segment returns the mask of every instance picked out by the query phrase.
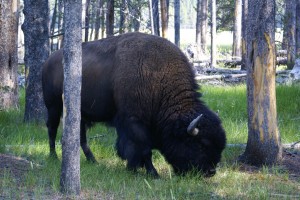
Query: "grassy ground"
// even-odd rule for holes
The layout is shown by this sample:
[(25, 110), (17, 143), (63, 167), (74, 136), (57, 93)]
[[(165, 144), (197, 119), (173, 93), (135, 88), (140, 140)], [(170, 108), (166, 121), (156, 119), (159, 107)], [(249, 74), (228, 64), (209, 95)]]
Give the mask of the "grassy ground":
[[(171, 168), (158, 152), (154, 152), (154, 164), (162, 178), (154, 179), (145, 175), (145, 171), (141, 170), (135, 175), (126, 170), (125, 163), (118, 158), (114, 149), (114, 143), (116, 135), (115, 130), (98, 124), (89, 131), (89, 142), (99, 164), (88, 164), (81, 152), (81, 182), (83, 199), (300, 199), (300, 180), (290, 179), (287, 171), (277, 166), (269, 168), (265, 167), (253, 172), (241, 170), (240, 164), (236, 162), (237, 157), (242, 153), (243, 149), (231, 147), (225, 149), (217, 174), (211, 178), (203, 178), (198, 174), (192, 173), (182, 177), (174, 175)], [(29, 169), (19, 174), (4, 168), (0, 174), (0, 199), (55, 199), (59, 197), (60, 161), (48, 159), (48, 144), (47, 131), (45, 125), (23, 124), (24, 100), (24, 92), (21, 96), (21, 105), (19, 110), (0, 111), (0, 153), (10, 154), (22, 157), (29, 161)], [(228, 143), (245, 143), (247, 139), (246, 89), (244, 85), (230, 87), (203, 86), (201, 90), (204, 100), (208, 106), (219, 113), (227, 133)], [(300, 136), (300, 111), (299, 107), (300, 97), (300, 88), (298, 84), (293, 86), (277, 86), (277, 100), (279, 127), (283, 143), (287, 143), (299, 140)], [(58, 154), (61, 155), (61, 148), (58, 144)]]

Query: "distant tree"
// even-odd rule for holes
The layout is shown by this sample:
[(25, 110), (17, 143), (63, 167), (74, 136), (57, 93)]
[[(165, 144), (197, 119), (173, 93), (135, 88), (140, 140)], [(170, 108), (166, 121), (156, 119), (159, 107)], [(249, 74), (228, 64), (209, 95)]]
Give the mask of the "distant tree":
[(243, 155), (240, 157), (241, 161), (254, 165), (273, 164), (280, 160), (282, 157), (282, 149), (280, 139), (280, 135), (277, 124), (276, 98), (275, 91), (276, 60), (275, 43), (275, 0), (248, 0), (248, 10), (246, 26), (246, 63), (248, 76), (247, 77), (248, 116), (248, 139), (246, 149)]
[(129, 26), (130, 26), (129, 12), (129, 8), (130, 0), (123, 0), (121, 1), (120, 16), (120, 20), (119, 33), (121, 34), (127, 32), (129, 32), (130, 28)]
[(160, 30), (159, 26), (160, 28), (159, 17), (159, 0), (152, 0), (152, 8), (154, 28), (154, 34), (160, 36)]
[(174, 23), (175, 31), (175, 44), (178, 46), (180, 46), (180, 0), (175, 0), (174, 3), (174, 21), (175, 25)]
[(59, 36), (58, 37), (58, 42), (57, 46), (59, 50), (62, 47), (63, 43), (63, 23), (62, 25), (63, 21), (63, 4), (64, 6), (63, 0), (58, 0), (58, 18), (57, 27)]
[(198, 55), (201, 51), (202, 53), (202, 49), (201, 46), (202, 48), (201, 33), (201, 17), (202, 19), (201, 10), (201, 0), (197, 0), (196, 15), (197, 16), (196, 19), (196, 42), (198, 49)]
[(297, 5), (296, 0), (286, 0), (286, 28), (287, 38), (286, 36), (287, 42), (287, 65), (288, 69), (292, 69), (294, 65), (296, 56), (296, 13), (296, 9)]
[(296, 57), (299, 58), (300, 58), (300, 0), (297, 0), (296, 15)]
[(162, 33), (162, 37), (167, 38), (168, 36), (168, 9), (167, 0), (160, 0), (161, 12), (161, 21)]
[(235, 0), (235, 17), (233, 33), (233, 42), (232, 55), (233, 59), (240, 58), (241, 56), (241, 45), (242, 27), (242, 0)]
[(106, 19), (106, 36), (109, 37), (114, 35), (114, 0), (107, 0), (107, 4)]
[(71, 195), (80, 195), (80, 128), (81, 114), (80, 110), (81, 104), (81, 94), (82, 72), (82, 30), (81, 32), (82, 24), (82, 0), (64, 0), (64, 4), (65, 12), (64, 16), (65, 32), (63, 55), (64, 74), (63, 99), (63, 105), (64, 109), (63, 118), (64, 123), (62, 141), (62, 163), (60, 184), (62, 192)]
[(101, 12), (103, 12), (102, 9), (104, 2), (104, 0), (96, 0), (96, 10), (95, 29), (94, 40), (98, 40), (99, 38), (99, 31), (101, 24)]
[(25, 107), (24, 122), (44, 122), (46, 115), (46, 110), (43, 99), (42, 88), (41, 83), (42, 81), (41, 68), (43, 64), (49, 55), (49, 13), (48, 0), (42, 0), (38, 1), (34, 0), (24, 0), (24, 10), (23, 10), (25, 18), (22, 28), (24, 33), (25, 43), (25, 55), (24, 59), (25, 63), (27, 77), (26, 78), (26, 88)]
[(246, 48), (246, 36), (247, 38), (246, 26), (248, 14), (248, 0), (242, 0), (242, 45), (242, 52), (241, 50), (242, 55), (242, 59), (241, 70), (246, 70), (246, 59), (247, 55)]
[(201, 18), (201, 46), (203, 53), (206, 53), (207, 39), (206, 41), (207, 35), (208, 18), (208, 0), (201, 0)]
[(84, 41), (87, 42), (89, 38), (90, 21), (90, 0), (86, 0), (85, 9), (85, 24), (84, 31), (85, 29)]
[(142, 11), (143, 7), (147, 7), (147, 2), (144, 0), (134, 0), (136, 1), (131, 1), (132, 6), (131, 7), (131, 12), (133, 17), (132, 21), (132, 25), (135, 32), (136, 30), (136, 32), (140, 30), (140, 26), (142, 19)]
[[(55, 0), (54, 3), (54, 7), (52, 16), (50, 26), (50, 34), (53, 35), (55, 34), (56, 23), (57, 15), (58, 17), (57, 10), (58, 4), (58, 0)], [(50, 45), (51, 49), (51, 53), (52, 52), (58, 48), (56, 48), (54, 47), (55, 43), (54, 45), (54, 37), (51, 37)]]
[(216, 67), (216, 0), (211, 0), (211, 67)]
[(18, 89), (17, 74), (18, 62), (17, 49), (18, 33), (19, 5), (18, 0), (2, 0), (0, 3), (0, 65), (0, 112), (2, 109), (15, 108), (18, 106)]

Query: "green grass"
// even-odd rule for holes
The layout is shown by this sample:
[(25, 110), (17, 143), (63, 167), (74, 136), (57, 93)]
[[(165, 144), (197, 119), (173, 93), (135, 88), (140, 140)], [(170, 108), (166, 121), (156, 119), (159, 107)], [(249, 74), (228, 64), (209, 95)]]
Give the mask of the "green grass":
[[(288, 199), (299, 195), (300, 183), (289, 179), (287, 172), (275, 166), (270, 168), (265, 167), (257, 172), (251, 173), (239, 170), (239, 165), (235, 160), (244, 150), (237, 147), (226, 148), (216, 176), (207, 179), (198, 174), (191, 173), (186, 176), (175, 176), (171, 168), (160, 154), (155, 151), (153, 156), (154, 164), (161, 176), (161, 179), (154, 179), (145, 175), (145, 170), (141, 170), (136, 174), (126, 171), (126, 163), (118, 158), (114, 149), (114, 144), (116, 136), (115, 130), (98, 124), (89, 131), (89, 143), (99, 163), (95, 164), (87, 163), (81, 151), (81, 180), (82, 194), (85, 199), (106, 199), (110, 198), (117, 199), (282, 199), (282, 196), (275, 196), (279, 193)], [(15, 199), (50, 199), (59, 194), (60, 160), (56, 161), (48, 158), (48, 143), (47, 130), (44, 125), (28, 124), (23, 124), (24, 100), (24, 91), (21, 91), (20, 110), (0, 111), (0, 152), (20, 156), (33, 162), (32, 168), (24, 174), (22, 178), (16, 177), (7, 169), (0, 173), (0, 198)], [(203, 99), (211, 109), (218, 111), (227, 134), (228, 143), (246, 143), (247, 139), (246, 85), (237, 86), (204, 86), (200, 89), (203, 94)], [(299, 109), (300, 95), (300, 85), (277, 86), (277, 102), (279, 126), (283, 143), (298, 141), (300, 137), (300, 113)], [(57, 151), (61, 160), (61, 146), (57, 145)], [(61, 135), (61, 128), (57, 140), (59, 142)]]

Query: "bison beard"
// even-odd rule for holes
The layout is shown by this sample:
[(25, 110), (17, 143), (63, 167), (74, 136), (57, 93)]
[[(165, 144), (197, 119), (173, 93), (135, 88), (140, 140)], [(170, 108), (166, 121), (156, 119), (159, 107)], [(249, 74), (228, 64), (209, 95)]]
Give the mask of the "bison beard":
[[(92, 122), (107, 122), (115, 126), (118, 134), (116, 145), (118, 155), (123, 159), (127, 160), (127, 167), (135, 172), (139, 167), (144, 167), (150, 175), (159, 176), (152, 163), (152, 149), (158, 149), (173, 167), (175, 172), (181, 174), (193, 169), (199, 171), (208, 176), (214, 175), (216, 166), (220, 160), (222, 151), (225, 147), (226, 139), (220, 120), (217, 115), (206, 107), (200, 99), (192, 68), (183, 53), (172, 43), (160, 37), (139, 33), (129, 33), (92, 42), (83, 43), (83, 56), (82, 60), (83, 74), (82, 78), (81, 109), (82, 116), (81, 125), (81, 146), (88, 160), (96, 161), (87, 143), (86, 134), (86, 126)], [(55, 140), (62, 111), (63, 68), (62, 61), (62, 49), (51, 55), (43, 66), (42, 79), (44, 99), (48, 112), (48, 118), (47, 123), (50, 148), (50, 154), (56, 156), (55, 145)]]

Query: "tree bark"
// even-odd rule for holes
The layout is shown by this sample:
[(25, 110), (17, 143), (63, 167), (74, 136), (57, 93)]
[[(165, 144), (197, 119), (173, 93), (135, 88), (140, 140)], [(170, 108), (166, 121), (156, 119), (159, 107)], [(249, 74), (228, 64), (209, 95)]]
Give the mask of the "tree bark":
[(294, 66), (295, 61), (296, 57), (296, 14), (296, 0), (287, 0), (286, 3), (286, 20), (287, 24), (286, 28), (287, 34), (287, 58), (288, 62), (287, 65), (288, 69), (292, 69)]
[(107, 5), (106, 22), (106, 36), (109, 37), (114, 35), (114, 0), (109, 0), (107, 1)]
[[(62, 33), (63, 31), (64, 33), (63, 29), (63, 25), (62, 23), (63, 19), (62, 21), (63, 15), (63, 0), (59, 0), (58, 5), (58, 34)], [(58, 43), (57, 45), (59, 50), (62, 47), (63, 43), (63, 34), (61, 34), (58, 38)]]
[(212, 19), (211, 28), (211, 67), (216, 67), (216, 0), (212, 0), (211, 3), (211, 21)]
[(248, 0), (248, 18), (246, 26), (246, 48), (247, 82), (248, 110), (248, 139), (246, 149), (243, 155), (240, 157), (241, 161), (254, 165), (262, 165), (264, 164), (271, 165), (282, 159), (282, 149), (280, 139), (280, 135), (277, 124), (276, 98), (275, 89), (275, 82), (276, 68), (275, 64), (276, 60), (275, 47), (275, 0)]
[(162, 37), (164, 38), (168, 38), (168, 13), (167, 0), (160, 0), (161, 12), (161, 17), (162, 33)]
[(62, 163), (60, 184), (62, 192), (68, 195), (80, 195), (80, 128), (81, 114), (80, 110), (81, 104), (81, 94), (82, 72), (82, 32), (81, 30), (82, 26), (81, 22), (82, 4), (82, 0), (65, 0), (64, 3), (65, 13), (64, 17), (65, 29), (65, 34), (63, 54), (64, 76), (63, 99), (63, 123), (62, 150)]
[(23, 10), (25, 18), (22, 28), (24, 33), (25, 43), (25, 64), (27, 77), (26, 78), (26, 88), (25, 107), (24, 122), (43, 122), (46, 118), (46, 110), (43, 99), (42, 88), (41, 84), (42, 80), (41, 68), (43, 64), (49, 56), (49, 13), (48, 0), (43, 0), (39, 1), (33, 0), (24, 0), (24, 10)]
[(18, 37), (19, 1), (17, 0), (4, 0), (0, 2), (0, 65), (0, 110), (5, 109), (18, 107), (18, 89), (17, 74), (18, 62), (17, 45)]
[(241, 44), (242, 26), (242, 0), (235, 0), (235, 17), (233, 35), (233, 48), (232, 55), (233, 59), (240, 59), (241, 55)]
[(175, 43), (179, 48), (180, 46), (180, 0), (175, 0), (174, 5), (174, 21), (175, 25), (174, 23), (175, 31)]
[(201, 40), (201, 0), (197, 0), (196, 15), (196, 43), (198, 48), (201, 48), (202, 43)]

